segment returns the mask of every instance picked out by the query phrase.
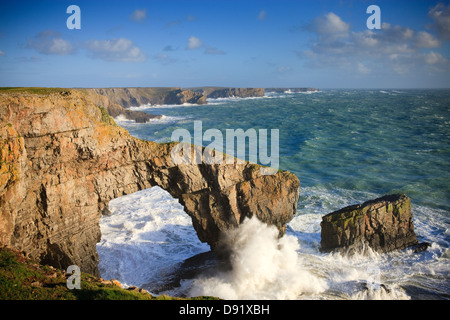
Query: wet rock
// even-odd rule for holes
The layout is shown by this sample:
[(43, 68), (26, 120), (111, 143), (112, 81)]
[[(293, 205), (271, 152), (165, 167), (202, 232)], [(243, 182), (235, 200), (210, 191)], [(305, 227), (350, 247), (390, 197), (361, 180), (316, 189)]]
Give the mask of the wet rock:
[[(143, 285), (143, 287), (156, 294), (160, 294), (180, 287), (183, 280), (188, 280), (197, 278), (201, 276), (206, 276), (215, 274), (220, 271), (228, 271), (231, 267), (228, 259), (213, 251), (208, 251), (196, 255), (185, 260), (163, 274), (157, 279), (150, 283)], [(183, 296), (184, 292), (179, 294)]]
[(265, 95), (265, 89), (261, 88), (222, 88), (211, 87), (207, 88), (202, 88), (203, 93), (205, 94), (207, 98), (220, 98), (237, 97), (241, 98), (256, 97), (261, 97)]
[(379, 252), (386, 252), (399, 249), (403, 249), (418, 242), (415, 234), (410, 200), (406, 195), (400, 194), (389, 195), (360, 204), (347, 207), (331, 213), (322, 218), (321, 227), (321, 250), (326, 252), (349, 247), (362, 243)]
[(427, 250), (431, 245), (431, 244), (427, 242), (424, 242), (411, 246), (411, 250), (412, 248), (414, 253), (419, 253)]

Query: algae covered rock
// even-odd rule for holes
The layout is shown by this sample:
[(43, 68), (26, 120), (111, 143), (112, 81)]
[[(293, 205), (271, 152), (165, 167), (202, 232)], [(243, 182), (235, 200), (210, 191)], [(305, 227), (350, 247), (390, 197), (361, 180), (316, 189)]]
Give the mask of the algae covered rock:
[(399, 249), (403, 249), (418, 242), (414, 230), (413, 217), (411, 211), (411, 201), (405, 194), (395, 194), (393, 195), (387, 195), (380, 198), (344, 208), (326, 215), (322, 218), (321, 227), (321, 250), (327, 252), (342, 248), (346, 248), (361, 244), (367, 244), (374, 250), (380, 252), (387, 252)]

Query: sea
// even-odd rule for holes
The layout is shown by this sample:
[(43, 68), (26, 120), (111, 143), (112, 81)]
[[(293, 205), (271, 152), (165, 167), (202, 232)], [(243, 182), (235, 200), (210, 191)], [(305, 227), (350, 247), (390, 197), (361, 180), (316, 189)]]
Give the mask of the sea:
[[(229, 269), (181, 280), (178, 286), (161, 290), (161, 283), (188, 258), (210, 250), (208, 245), (199, 241), (190, 219), (179, 202), (157, 186), (112, 200), (109, 205), (112, 214), (101, 218), (100, 224), (102, 236), (98, 246), (100, 275), (106, 279), (117, 279), (125, 286), (142, 287), (153, 293), (181, 296), (209, 295), (225, 299), (324, 300), (382, 299), (391, 300), (450, 300), (450, 90), (379, 90), (329, 90), (316, 92), (294, 93), (287, 91), (282, 93), (266, 92), (265, 97), (208, 99), (208, 105), (143, 105), (132, 109), (163, 116), (141, 125), (119, 117), (115, 121), (137, 138), (163, 143), (170, 142), (173, 130), (183, 128), (194, 134), (194, 121), (201, 121), (203, 130), (218, 129), (225, 133), (227, 129), (279, 129), (279, 169), (293, 172), (300, 180), (300, 194), (296, 215), (288, 224), (285, 237), (278, 238), (276, 230), (255, 219), (248, 219), (231, 234), (232, 261)], [(432, 244), (426, 251), (415, 253), (411, 248), (382, 254), (370, 250), (349, 254), (320, 252), (321, 217), (335, 210), (392, 193), (404, 193), (411, 198), (415, 229), (419, 241)]]

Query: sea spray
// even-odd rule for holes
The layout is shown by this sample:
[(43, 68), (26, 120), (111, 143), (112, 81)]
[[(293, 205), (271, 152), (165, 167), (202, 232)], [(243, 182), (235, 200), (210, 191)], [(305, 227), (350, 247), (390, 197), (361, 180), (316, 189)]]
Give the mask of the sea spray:
[(326, 282), (303, 268), (301, 258), (298, 254), (299, 244), (295, 237), (287, 235), (279, 238), (277, 229), (273, 226), (269, 226), (261, 222), (256, 218), (247, 219), (237, 228), (229, 231), (224, 235), (223, 244), (229, 249), (231, 269), (225, 272), (221, 272), (211, 277), (199, 277), (193, 282), (189, 296), (210, 295), (226, 299), (296, 299), (303, 295), (316, 294), (324, 291), (327, 287)]
[(126, 286), (141, 286), (160, 278), (165, 272), (169, 272), (177, 264), (190, 257), (209, 249), (208, 245), (200, 242), (192, 225), (191, 218), (183, 211), (183, 206), (166, 191), (156, 186), (111, 200), (109, 204), (111, 215), (102, 217), (100, 221), (102, 236), (101, 241), (96, 245), (99, 256), (99, 269), (102, 277), (106, 279), (116, 279)]

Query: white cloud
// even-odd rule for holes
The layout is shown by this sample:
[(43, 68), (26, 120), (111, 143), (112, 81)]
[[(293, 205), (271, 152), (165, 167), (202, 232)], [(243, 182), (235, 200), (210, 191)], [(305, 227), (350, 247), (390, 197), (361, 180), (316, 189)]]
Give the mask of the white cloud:
[(199, 48), (203, 46), (203, 45), (202, 41), (198, 38), (194, 36), (191, 36), (188, 40), (188, 42), (186, 48), (186, 49), (190, 50), (194, 50)]
[(0, 56), (5, 56), (6, 54), (2, 51), (0, 49)]
[(375, 75), (396, 73), (404, 74), (422, 71), (432, 66), (435, 70), (438, 66), (450, 73), (450, 65), (447, 59), (437, 52), (424, 53), (425, 49), (441, 47), (441, 42), (431, 33), (424, 31), (415, 31), (407, 27), (383, 23), (381, 30), (372, 31), (368, 30), (357, 32), (351, 32), (349, 24), (333, 13), (329, 13), (314, 20), (314, 28), (310, 29), (316, 34), (316, 41), (306, 50), (296, 53), (301, 58), (311, 67), (318, 68), (327, 68), (344, 71), (352, 75), (355, 71), (360, 74), (371, 74)]
[(441, 45), (439, 40), (429, 33), (425, 31), (422, 31), (417, 34), (416, 43), (417, 46), (423, 48), (436, 48), (440, 46)]
[(361, 74), (368, 74), (372, 71), (362, 63), (360, 62), (358, 62), (357, 65), (357, 71)]
[(137, 9), (130, 15), (130, 19), (137, 22), (142, 22), (146, 17), (146, 10), (145, 8), (143, 9)]
[(262, 21), (266, 19), (267, 15), (267, 11), (265, 10), (261, 10), (258, 15), (258, 19)]
[(75, 49), (68, 41), (63, 39), (60, 34), (51, 30), (47, 30), (41, 32), (34, 37), (28, 40), (27, 47), (34, 49), (40, 53), (45, 54), (65, 55), (73, 53)]
[(432, 51), (427, 54), (425, 54), (424, 59), (427, 64), (434, 65), (440, 63), (445, 63), (446, 61), (446, 59), (439, 53), (437, 53)]
[(332, 12), (319, 17), (314, 20), (313, 27), (315, 31), (322, 36), (335, 38), (338, 37), (344, 37), (348, 36), (348, 33), (350, 29), (350, 25), (342, 20), (341, 18)]
[(204, 52), (205, 54), (214, 55), (223, 55), (227, 53), (223, 51), (214, 47), (208, 46), (210, 45), (205, 45), (200, 39), (194, 36), (191, 36), (188, 40), (186, 48), (186, 50), (195, 50), (204, 47)]
[(146, 60), (146, 57), (139, 47), (135, 46), (131, 40), (124, 38), (118, 38), (120, 39), (100, 40), (91, 40), (86, 42), (86, 47), (94, 58), (98, 58), (107, 61), (130, 62), (141, 62)]
[(428, 15), (435, 23), (430, 27), (436, 31), (439, 37), (444, 40), (450, 40), (450, 5), (445, 6), (441, 3), (439, 3), (429, 11)]

